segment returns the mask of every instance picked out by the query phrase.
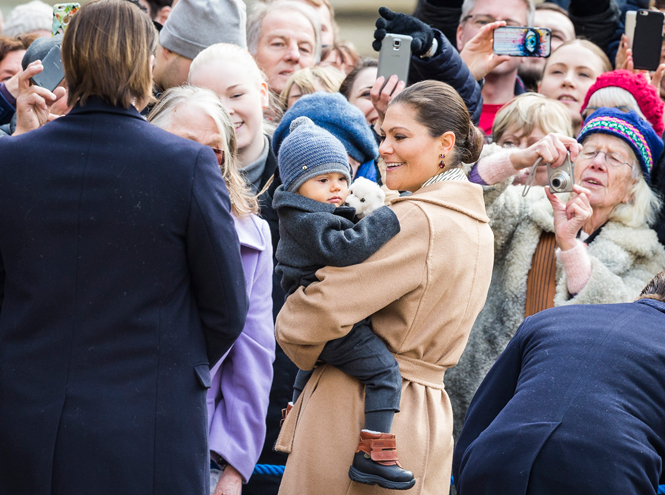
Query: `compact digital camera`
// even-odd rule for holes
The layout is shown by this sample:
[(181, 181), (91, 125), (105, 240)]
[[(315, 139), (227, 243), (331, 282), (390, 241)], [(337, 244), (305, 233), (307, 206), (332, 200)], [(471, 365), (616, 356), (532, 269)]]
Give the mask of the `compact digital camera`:
[(573, 192), (574, 178), (574, 166), (570, 159), (570, 154), (568, 153), (564, 162), (561, 166), (555, 168), (551, 168), (551, 164), (547, 164), (547, 169), (549, 186), (551, 193), (556, 193)]

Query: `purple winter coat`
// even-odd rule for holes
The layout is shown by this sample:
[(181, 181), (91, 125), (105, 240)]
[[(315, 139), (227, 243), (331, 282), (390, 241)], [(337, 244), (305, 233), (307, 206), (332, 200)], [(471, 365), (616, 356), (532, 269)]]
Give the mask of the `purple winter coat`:
[(209, 449), (220, 455), (241, 474), (246, 483), (249, 479), (262, 449), (266, 431), (266, 417), (273, 374), (272, 364), (275, 356), (274, 326), (272, 312), (272, 275), (273, 269), (271, 236), (268, 223), (254, 214), (240, 219), (234, 216), (236, 230), (240, 241), (242, 263), (245, 276), (249, 306), (246, 323), (241, 334), (231, 349), (210, 371), (212, 384), (207, 394), (209, 434)]

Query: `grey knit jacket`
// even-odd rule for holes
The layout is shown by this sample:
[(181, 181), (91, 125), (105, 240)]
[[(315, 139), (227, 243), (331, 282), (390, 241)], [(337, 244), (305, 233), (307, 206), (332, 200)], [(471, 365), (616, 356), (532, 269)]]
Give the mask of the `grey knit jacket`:
[(288, 295), (295, 291), (300, 285), (306, 286), (318, 280), (315, 275), (316, 271), (326, 266), (343, 267), (361, 263), (371, 256), (400, 231), (399, 222), (394, 212), (388, 207), (382, 207), (355, 223), (355, 209), (347, 206), (336, 207), (331, 204), (319, 202), (287, 191), (281, 186), (274, 192), (273, 207), (278, 212), (280, 237), (276, 253), (277, 262), (276, 273), (282, 276), (282, 286)]

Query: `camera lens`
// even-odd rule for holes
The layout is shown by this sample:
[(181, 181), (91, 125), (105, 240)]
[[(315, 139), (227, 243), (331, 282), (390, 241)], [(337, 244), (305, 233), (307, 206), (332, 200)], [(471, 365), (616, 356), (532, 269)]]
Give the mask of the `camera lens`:
[(558, 189), (559, 188), (561, 187), (561, 180), (558, 178), (553, 178), (552, 181), (552, 186)]
[(399, 40), (394, 40), (394, 48), (398, 49), (401, 45), (401, 41)]

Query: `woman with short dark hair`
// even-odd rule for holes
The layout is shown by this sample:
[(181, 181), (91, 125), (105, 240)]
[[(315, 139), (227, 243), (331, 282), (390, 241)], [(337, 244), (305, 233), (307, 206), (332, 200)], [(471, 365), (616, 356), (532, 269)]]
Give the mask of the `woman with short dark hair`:
[(215, 153), (209, 147), (173, 135), (146, 122), (137, 111), (151, 95), (151, 52), (157, 37), (151, 21), (136, 5), (124, 0), (95, 0), (81, 7), (63, 36), (62, 55), (72, 112), (28, 133), (0, 139), (0, 335), (0, 486), (3, 493), (45, 495), (54, 493), (137, 494), (203, 494), (209, 491), (206, 392), (211, 384), (209, 368), (227, 352), (244, 327), (247, 304), (239, 243), (230, 211), (231, 206)]

